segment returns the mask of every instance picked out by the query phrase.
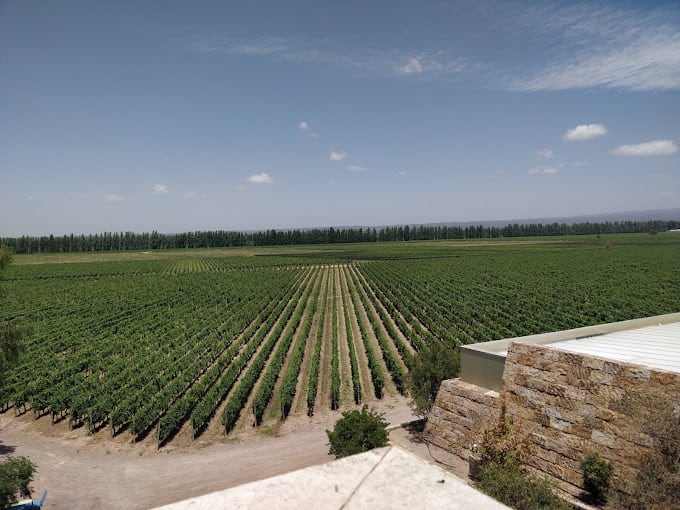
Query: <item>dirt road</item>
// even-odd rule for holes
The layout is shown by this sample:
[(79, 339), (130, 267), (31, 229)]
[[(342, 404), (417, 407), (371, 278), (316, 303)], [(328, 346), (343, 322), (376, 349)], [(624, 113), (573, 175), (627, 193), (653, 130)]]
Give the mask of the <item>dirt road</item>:
[[(313, 417), (293, 416), (276, 428), (276, 437), (266, 437), (257, 429), (242, 431), (235, 437), (198, 440), (190, 446), (167, 445), (158, 452), (152, 439), (134, 445), (122, 439), (111, 440), (106, 430), (90, 437), (83, 429), (68, 431), (49, 424), (49, 418), (34, 422), (30, 416), (14, 417), (11, 411), (0, 416), (0, 453), (27, 456), (39, 467), (33, 485), (35, 497), (39, 497), (45, 489), (49, 490), (45, 509), (144, 509), (227, 488), (332, 460), (328, 453), (326, 432), (341, 416), (339, 412), (318, 412)], [(406, 399), (395, 395), (373, 403), (393, 426), (414, 419)]]

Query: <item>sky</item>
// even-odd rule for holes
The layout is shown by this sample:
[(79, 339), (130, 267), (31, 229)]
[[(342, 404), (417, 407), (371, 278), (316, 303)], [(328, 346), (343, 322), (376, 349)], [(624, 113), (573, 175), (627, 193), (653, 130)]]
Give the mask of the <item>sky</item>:
[(680, 207), (680, 4), (676, 1), (603, 2), (457, 1), (288, 1), (104, 2), (0, 0), (0, 236), (136, 231), (242, 230), (384, 225), (537, 218)]

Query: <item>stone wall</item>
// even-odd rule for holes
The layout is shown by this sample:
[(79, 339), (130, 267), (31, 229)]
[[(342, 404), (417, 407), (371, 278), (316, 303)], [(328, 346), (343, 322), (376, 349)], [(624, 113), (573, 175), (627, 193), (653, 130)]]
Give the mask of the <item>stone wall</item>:
[(479, 441), (484, 429), (494, 424), (503, 404), (515, 427), (529, 435), (531, 449), (525, 463), (530, 469), (553, 478), (564, 491), (577, 495), (582, 492), (582, 475), (578, 466), (586, 453), (596, 451), (612, 462), (614, 469), (613, 482), (620, 488), (626, 491), (628, 482), (634, 479), (641, 464), (654, 447), (653, 430), (655, 419), (664, 407), (680, 410), (680, 374), (651, 369), (636, 365), (571, 353), (545, 346), (514, 342), (508, 350), (500, 396), (496, 397), (482, 388), (458, 380), (444, 381), (426, 426), (426, 436), (431, 442), (467, 459), (470, 444)]
[(582, 475), (578, 466), (586, 452), (596, 451), (614, 464), (614, 481), (625, 490), (626, 482), (634, 479), (643, 459), (652, 452), (654, 417), (665, 404), (672, 408), (680, 405), (680, 375), (674, 373), (562, 351), (538, 345), (513, 343), (509, 350), (504, 370), (502, 396), (507, 412), (516, 426), (530, 434), (532, 451), (527, 460), (527, 465), (556, 479), (563, 490), (576, 494), (581, 493)]
[(489, 390), (464, 382), (459, 379), (443, 381), (441, 385), (434, 405), (428, 417), (425, 431), (425, 435), (428, 441), (467, 460), (469, 452), (470, 445), (477, 440), (487, 423), (493, 423), (498, 417), (500, 413), (500, 402), (497, 392)]

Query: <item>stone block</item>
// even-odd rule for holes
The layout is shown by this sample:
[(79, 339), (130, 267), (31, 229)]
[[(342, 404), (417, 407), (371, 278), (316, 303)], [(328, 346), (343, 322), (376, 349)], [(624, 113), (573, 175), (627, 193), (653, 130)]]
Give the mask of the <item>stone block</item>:
[(602, 369), (604, 373), (612, 375), (616, 377), (620, 377), (621, 373), (623, 372), (623, 368), (620, 363), (615, 362), (611, 361), (604, 361)]
[(571, 431), (572, 425), (571, 423), (555, 418), (549, 418), (549, 426), (554, 429), (558, 430), (562, 432), (567, 432)]
[(611, 448), (615, 447), (616, 438), (614, 435), (598, 430), (592, 430), (591, 439), (594, 443)]
[(623, 377), (627, 379), (631, 379), (637, 382), (642, 381), (649, 381), (651, 377), (651, 373), (649, 369), (644, 368), (640, 367), (627, 367), (623, 373)]

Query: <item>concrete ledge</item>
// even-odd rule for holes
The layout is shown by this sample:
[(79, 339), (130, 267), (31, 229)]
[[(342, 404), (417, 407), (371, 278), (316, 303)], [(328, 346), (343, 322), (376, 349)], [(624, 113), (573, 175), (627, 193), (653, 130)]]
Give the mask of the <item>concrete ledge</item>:
[(461, 380), (493, 390), (500, 391), (506, 354), (511, 343), (520, 342), (541, 345), (562, 341), (602, 335), (615, 332), (671, 323), (680, 321), (680, 313), (672, 313), (657, 316), (635, 319), (554, 332), (512, 338), (460, 346), (461, 365)]
[(446, 508), (452, 510), (499, 510), (507, 507), (486, 496), (451, 474), (398, 447), (386, 447), (346, 458), (218, 492), (164, 506), (162, 510), (178, 510), (182, 509), (205, 510), (217, 508), (266, 510), (311, 508), (320, 509), (387, 509)]

